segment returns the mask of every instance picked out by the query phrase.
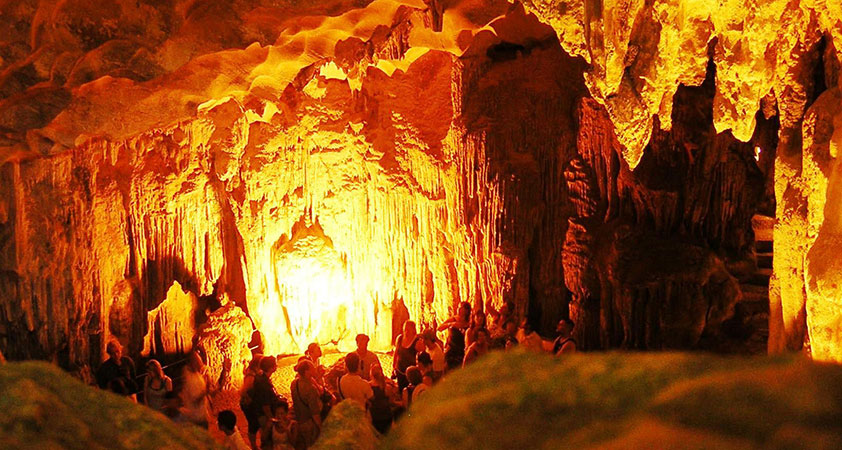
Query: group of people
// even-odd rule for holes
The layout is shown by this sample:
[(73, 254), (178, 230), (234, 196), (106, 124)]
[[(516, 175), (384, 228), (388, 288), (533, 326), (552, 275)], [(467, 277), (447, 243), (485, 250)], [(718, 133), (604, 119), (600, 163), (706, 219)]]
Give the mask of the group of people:
[[(151, 359), (146, 362), (146, 371), (142, 377), (142, 389), (139, 382), (134, 361), (130, 357), (122, 355), (122, 346), (118, 341), (112, 340), (106, 345), (107, 360), (101, 364), (96, 373), (96, 383), (101, 388), (137, 401), (140, 393), (140, 401), (147, 406), (166, 415), (178, 423), (191, 423), (205, 428), (209, 426), (208, 411), (210, 410), (212, 395), (219, 387), (219, 379), (215, 382), (211, 380), (207, 373), (204, 354), (197, 350), (192, 351), (188, 356), (180, 378), (180, 389), (175, 392), (173, 380), (165, 374), (164, 369), (159, 361)], [(226, 375), (224, 369), (220, 379)]]
[[(278, 394), (271, 380), (277, 369), (276, 357), (256, 354), (245, 370), (239, 405), (246, 420), (248, 445), (239, 433), (236, 414), (230, 410), (221, 411), (217, 417), (217, 425), (224, 435), (226, 445), (232, 449), (305, 449), (314, 444), (320, 433), (322, 422), (334, 404), (345, 399), (356, 402), (365, 409), (375, 429), (384, 434), (388, 432), (394, 421), (448, 372), (471, 363), (492, 349), (510, 349), (517, 345), (530, 350), (560, 355), (576, 351), (576, 343), (572, 336), (573, 322), (564, 318), (557, 325), (558, 337), (552, 341), (543, 340), (524, 320), (519, 327), (514, 321), (511, 306), (505, 305), (498, 310), (490, 308), (488, 314), (480, 309), (473, 312), (470, 303), (462, 302), (455, 315), (436, 328), (419, 333), (413, 320), (404, 321), (402, 332), (394, 341), (390, 378), (385, 372), (377, 355), (368, 349), (369, 337), (363, 333), (356, 336), (357, 348), (332, 367), (321, 365), (322, 351), (318, 343), (311, 343), (294, 367), (295, 377), (290, 386), (289, 400)], [(189, 356), (178, 396), (173, 393), (173, 381), (165, 375), (160, 363), (152, 359), (148, 362), (142, 390), (144, 403), (179, 422), (188, 422), (207, 428), (211, 394), (216, 386), (205, 374), (203, 357), (198, 351)], [(107, 347), (109, 357), (97, 373), (98, 385), (126, 396), (139, 391), (131, 359), (123, 355), (118, 343), (114, 342)], [(446, 332), (446, 342), (438, 340), (437, 332)], [(487, 315), (491, 317), (490, 327), (486, 322)]]
[[(368, 349), (369, 337), (363, 333), (356, 336), (356, 350), (345, 355), (340, 362), (329, 368), (321, 364), (322, 351), (318, 343), (311, 343), (294, 368), (296, 375), (290, 386), (290, 402), (277, 395), (268, 379), (277, 367), (275, 357), (257, 356), (247, 371), (246, 381), (241, 392), (241, 407), (248, 423), (248, 436), (252, 448), (288, 448), (305, 449), (317, 441), (323, 421), (334, 404), (345, 399), (356, 402), (365, 408), (374, 428), (383, 434), (388, 432), (394, 421), (449, 371), (468, 365), (492, 349), (510, 349), (518, 345), (530, 350), (561, 355), (577, 351), (573, 336), (573, 322), (565, 318), (558, 323), (556, 340), (546, 342), (524, 320), (519, 328), (514, 322), (510, 306), (505, 305), (499, 310), (490, 310), (491, 326), (486, 326), (486, 313), (481, 310), (471, 314), (471, 304), (461, 303), (456, 314), (436, 328), (419, 333), (413, 320), (404, 321), (402, 332), (393, 342), (391, 377), (387, 377), (377, 355)], [(437, 332), (447, 332), (446, 342), (438, 340)], [(233, 442), (229, 448), (240, 449)]]

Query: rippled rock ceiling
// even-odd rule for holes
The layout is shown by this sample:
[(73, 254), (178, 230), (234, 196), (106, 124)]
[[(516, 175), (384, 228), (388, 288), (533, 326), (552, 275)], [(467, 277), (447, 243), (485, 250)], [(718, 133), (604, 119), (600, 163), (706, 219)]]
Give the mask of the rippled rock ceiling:
[(50, 357), (68, 365), (96, 362), (107, 338), (119, 337), (134, 354), (184, 351), (221, 303), (234, 302), (263, 334), (269, 353), (300, 351), (311, 340), (347, 347), (359, 330), (371, 334), (373, 348), (387, 348), (395, 329), (407, 316), (426, 326), (445, 319), (459, 301), (499, 306), (506, 300), (545, 333), (569, 309), (581, 343), (588, 348), (692, 348), (730, 317), (741, 294), (734, 268), (753, 255), (752, 214), (776, 215), (774, 273), (770, 290), (770, 351), (796, 350), (809, 340), (814, 357), (842, 360), (839, 250), (842, 246), (837, 151), (842, 141), (839, 51), (842, 46), (842, 5), (829, 1), (561, 1), (369, 1), (223, 0), (0, 1), (0, 347), (10, 358)]

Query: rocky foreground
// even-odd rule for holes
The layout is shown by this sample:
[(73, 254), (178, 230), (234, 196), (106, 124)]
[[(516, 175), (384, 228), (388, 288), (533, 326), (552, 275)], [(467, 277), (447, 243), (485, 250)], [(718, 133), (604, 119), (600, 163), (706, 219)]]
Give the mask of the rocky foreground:
[[(494, 352), (469, 368), (453, 373), (413, 407), (388, 437), (380, 440), (363, 419), (363, 411), (348, 404), (337, 405), (326, 422), (318, 447), (358, 449), (467, 448), (495, 449), (512, 448), (842, 448), (842, 366), (816, 363), (800, 357), (727, 358), (700, 354), (632, 353), (582, 354), (561, 360), (532, 354)], [(197, 429), (180, 428), (159, 415), (116, 396), (86, 387), (51, 365), (35, 362), (3, 364), (0, 372), (0, 448), (210, 448), (215, 445), (211, 438)]]

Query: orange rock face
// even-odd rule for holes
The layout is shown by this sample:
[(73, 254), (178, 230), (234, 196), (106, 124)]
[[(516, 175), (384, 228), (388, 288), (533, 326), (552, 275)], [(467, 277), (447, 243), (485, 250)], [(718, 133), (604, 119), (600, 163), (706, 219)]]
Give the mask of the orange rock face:
[[(751, 255), (750, 218), (762, 202), (766, 180), (751, 158), (756, 145), (777, 157), (776, 187), (778, 216), (771, 347), (799, 347), (808, 328), (817, 356), (835, 359), (833, 268), (816, 255), (835, 251), (830, 212), (819, 213), (835, 190), (807, 188), (814, 179), (830, 185), (840, 117), (834, 108), (842, 19), (838, 6), (805, 0), (795, 8), (781, 2), (749, 8), (737, 4), (616, 2), (594, 7), (561, 1), (497, 1), (331, 0), (323, 2), (142, 2), (116, 0), (105, 2), (0, 2), (0, 346), (9, 357), (53, 357), (67, 364), (95, 364), (107, 338), (118, 337), (135, 353), (179, 353), (200, 341), (241, 365), (251, 324), (263, 334), (267, 353), (297, 353), (313, 341), (350, 349), (357, 332), (370, 334), (372, 349), (386, 350), (407, 315), (424, 327), (443, 322), (462, 300), (478, 306), (514, 302), (517, 314), (546, 332), (570, 308), (585, 347), (691, 347), (728, 317), (740, 294), (729, 264)], [(226, 320), (234, 324), (230, 335), (202, 333), (204, 321), (221, 331)], [(215, 311), (224, 296), (236, 310)], [(647, 254), (652, 240), (663, 240), (665, 247)], [(779, 117), (780, 128), (764, 128), (772, 116)], [(642, 272), (628, 267), (643, 260)]]

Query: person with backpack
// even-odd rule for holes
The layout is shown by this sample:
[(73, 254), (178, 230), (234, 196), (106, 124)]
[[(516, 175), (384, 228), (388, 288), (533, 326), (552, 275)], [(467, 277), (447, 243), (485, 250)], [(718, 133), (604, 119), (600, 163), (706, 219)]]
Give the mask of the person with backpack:
[(340, 395), (343, 399), (347, 398), (357, 401), (361, 406), (365, 407), (368, 401), (373, 395), (372, 389), (368, 382), (363, 379), (359, 372), (361, 362), (357, 353), (349, 353), (345, 358), (345, 363), (348, 373), (341, 378), (338, 386)]
[(294, 447), (298, 450), (306, 449), (314, 444), (320, 433), (322, 421), (321, 415), (322, 407), (318, 389), (313, 381), (316, 369), (311, 361), (303, 359), (295, 367), (296, 376), (290, 387), (294, 417), (297, 425), (297, 431), (294, 435)]

